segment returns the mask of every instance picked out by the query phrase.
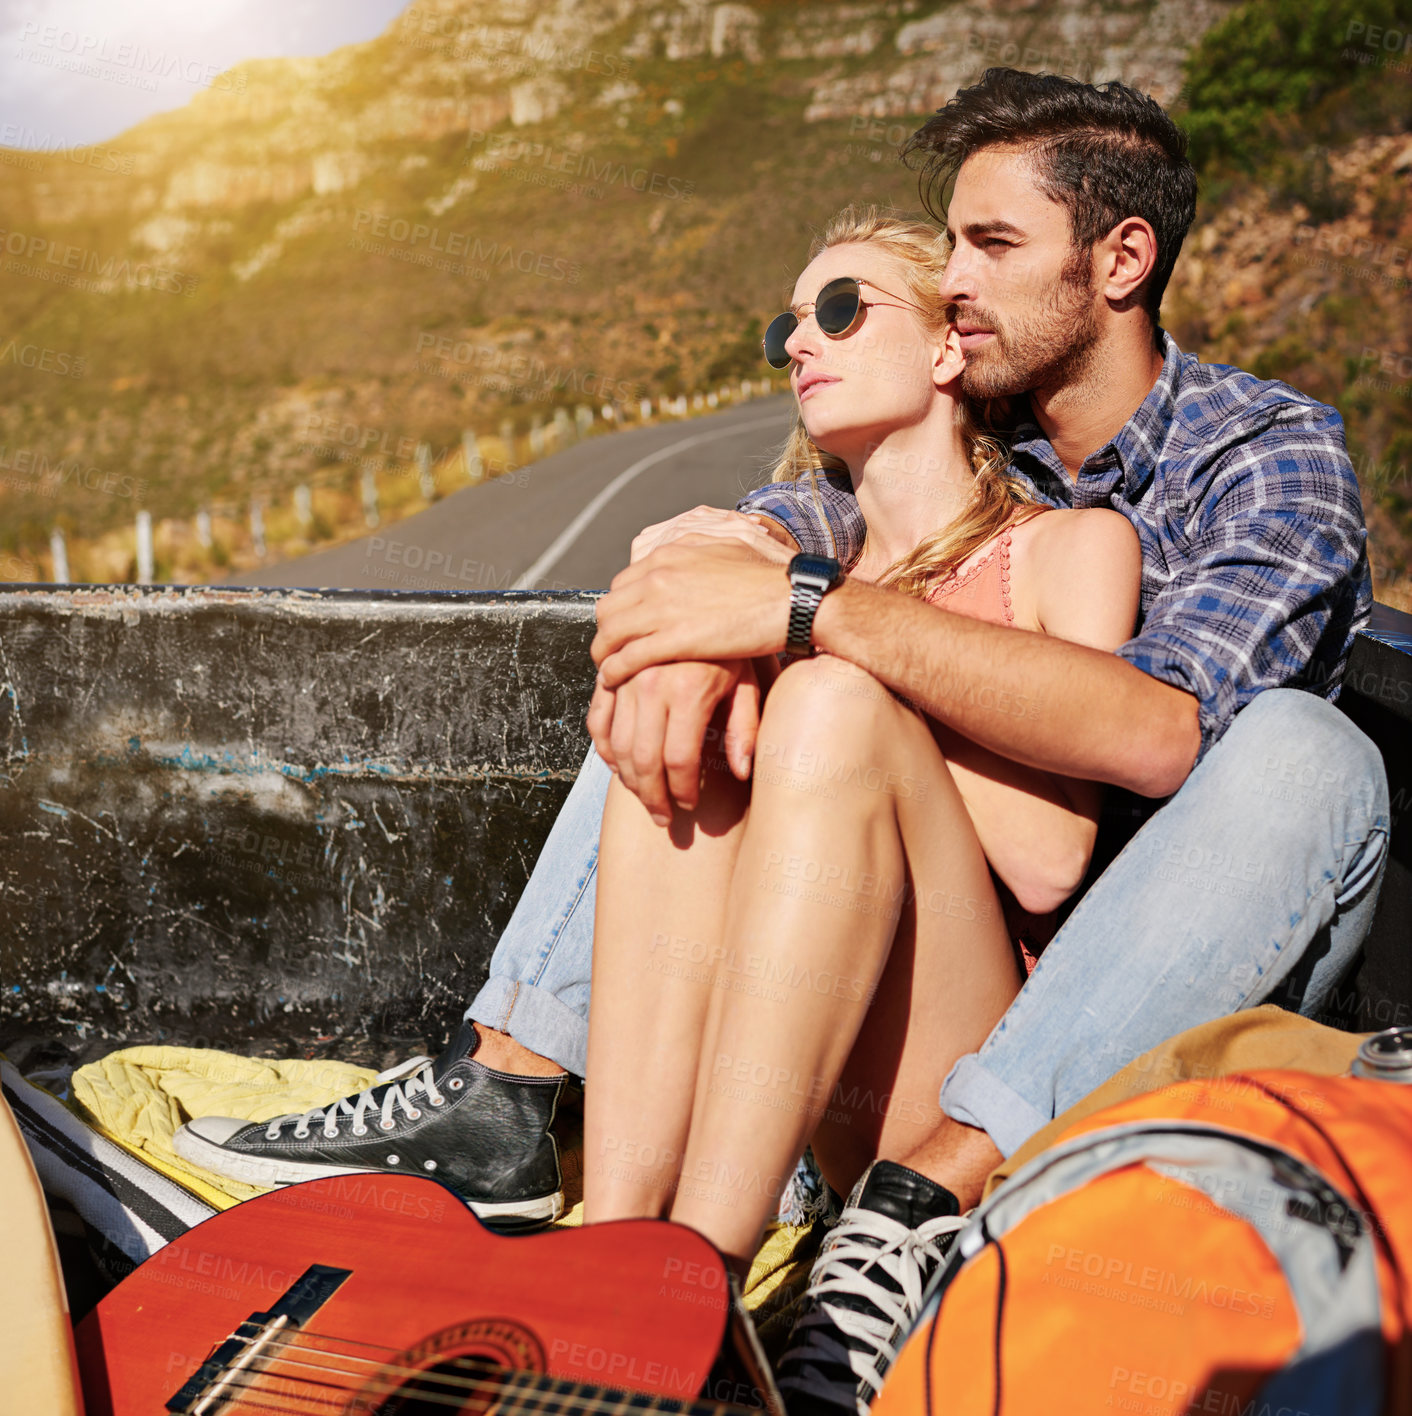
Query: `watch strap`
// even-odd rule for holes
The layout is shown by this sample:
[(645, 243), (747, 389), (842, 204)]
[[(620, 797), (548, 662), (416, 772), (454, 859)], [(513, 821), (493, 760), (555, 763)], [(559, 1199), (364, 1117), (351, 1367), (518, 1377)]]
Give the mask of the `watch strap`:
[(801, 553), (790, 562), (787, 572), (791, 587), (790, 605), (785, 648), (790, 655), (797, 657), (812, 654), (812, 626), (819, 606), (825, 594), (839, 584), (843, 578), (839, 562), (833, 558)]
[(811, 655), (813, 648), (811, 638), (812, 624), (825, 591), (817, 586), (796, 582), (792, 586), (786, 644), (786, 651), (796, 656)]

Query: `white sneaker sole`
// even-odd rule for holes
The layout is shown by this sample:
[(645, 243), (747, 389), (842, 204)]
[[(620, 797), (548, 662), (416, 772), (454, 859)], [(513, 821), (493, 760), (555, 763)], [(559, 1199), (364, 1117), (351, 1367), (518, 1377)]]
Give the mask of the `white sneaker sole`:
[[(279, 1187), (323, 1178), (360, 1174), (418, 1174), (374, 1167), (347, 1167), (247, 1156), (215, 1144), (181, 1126), (174, 1135), (173, 1148), (182, 1158), (222, 1176), (256, 1186)], [(516, 1219), (528, 1222), (549, 1223), (560, 1217), (565, 1207), (562, 1190), (551, 1194), (524, 1200), (500, 1202), (484, 1202), (462, 1198), (472, 1212), (482, 1219)]]

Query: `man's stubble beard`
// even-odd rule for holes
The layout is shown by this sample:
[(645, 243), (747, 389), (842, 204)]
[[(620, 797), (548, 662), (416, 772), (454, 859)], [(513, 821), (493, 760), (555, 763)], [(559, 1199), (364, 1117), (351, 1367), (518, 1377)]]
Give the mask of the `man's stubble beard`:
[(965, 395), (978, 400), (1012, 397), (1040, 389), (1054, 389), (1078, 381), (1090, 364), (1100, 334), (1088, 252), (1073, 254), (1032, 314), (1009, 317), (1003, 325), (983, 310), (962, 307), (961, 314), (985, 317), (994, 335), (992, 346), (983, 353), (971, 355), (960, 378)]

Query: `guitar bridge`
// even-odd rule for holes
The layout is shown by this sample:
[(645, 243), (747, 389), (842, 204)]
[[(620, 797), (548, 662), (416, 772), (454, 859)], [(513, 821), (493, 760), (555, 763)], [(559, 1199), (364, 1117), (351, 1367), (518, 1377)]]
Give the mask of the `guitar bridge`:
[(241, 1374), (261, 1371), (276, 1354), (277, 1340), (282, 1333), (303, 1326), (351, 1275), (352, 1271), (323, 1265), (311, 1265), (267, 1312), (252, 1313), (203, 1363), (194, 1375), (165, 1404), (166, 1411), (184, 1416), (210, 1416), (232, 1395), (236, 1380)]

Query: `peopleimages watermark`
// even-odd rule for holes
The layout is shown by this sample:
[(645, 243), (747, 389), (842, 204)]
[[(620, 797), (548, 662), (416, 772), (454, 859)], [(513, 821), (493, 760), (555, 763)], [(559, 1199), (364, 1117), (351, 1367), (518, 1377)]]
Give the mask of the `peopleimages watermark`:
[(55, 498), (64, 487), (78, 488), (126, 498), (143, 498), (148, 484), (144, 479), (84, 465), (80, 458), (74, 457), (52, 462), (43, 451), (32, 449), (15, 449), (0, 444), (0, 485)]
[[(440, 227), (379, 214), (360, 208), (356, 212), (349, 248), (482, 279), (514, 271), (576, 285), (582, 277), (582, 264), (507, 242), (485, 240), (468, 232), (444, 230)], [(454, 262), (451, 257), (466, 256), (477, 265)]]
[(10, 337), (0, 348), (0, 364), (8, 363), (39, 372), (48, 373), (63, 377), (82, 377), (87, 369), (87, 361), (83, 356), (30, 343), (21, 343), (17, 337)]
[[(333, 457), (339, 448), (355, 455), (391, 459), (409, 463), (414, 457), (417, 448), (425, 442), (422, 438), (398, 434), (386, 429), (336, 416), (309, 411), (305, 426), (306, 439), (295, 445), (302, 451), (317, 451)], [(441, 460), (451, 448), (433, 450), (433, 461)]]
[[(417, 371), (452, 378), (453, 382), (469, 382), (506, 389), (514, 385), (538, 384), (550, 392), (569, 392), (597, 401), (628, 403), (637, 401), (641, 393), (640, 386), (629, 381), (613, 378), (599, 371), (546, 363), (543, 359), (517, 351), (460, 340), (423, 331), (418, 334), (416, 342)], [(452, 363), (475, 371), (476, 378), (466, 379), (448, 373), (444, 363)], [(443, 364), (432, 363), (420, 356), (431, 354)]]
[[(1349, 24), (1341, 57), (1364, 66), (1373, 66), (1404, 74), (1412, 73), (1412, 62), (1407, 57), (1412, 54), (1412, 27), (1399, 29), (1353, 20)], [(1402, 56), (1400, 63), (1394, 56)]]
[(32, 20), (25, 22), (14, 57), (151, 91), (156, 89), (159, 80), (174, 79), (193, 85), (242, 93), (246, 85), (245, 73), (224, 73), (219, 65), (201, 62), (165, 49), (156, 49), (131, 41), (113, 42), (110, 37)]
[[(484, 589), (505, 590), (512, 588), (519, 576), (519, 570), (393, 538), (372, 535), (365, 544), (365, 573), (408, 590), (445, 590), (447, 580), (455, 580)], [(580, 588), (555, 581), (536, 583), (537, 590), (570, 590)], [(417, 570), (421, 574), (407, 574)]]
[(7, 553), (0, 553), (0, 582), (13, 583), (33, 582), (42, 578), (38, 564)]
[[(658, 931), (653, 936), (649, 951), (649, 970), (712, 984), (727, 991), (742, 992), (780, 1002), (786, 1001), (785, 990), (831, 996), (845, 1001), (864, 1002), (871, 1000), (873, 981), (824, 969), (809, 968), (795, 963), (784, 964), (768, 954), (755, 951), (740, 951), (736, 948)], [(673, 972), (671, 964), (697, 965), (697, 972)]]
[(1332, 270), (1369, 282), (1374, 282), (1405, 290), (1409, 285), (1409, 257), (1412, 247), (1392, 241), (1354, 234), (1347, 231), (1304, 223), (1295, 228), (1292, 244), (1301, 248), (1294, 258), (1297, 263), (1323, 270)]
[(347, 856), (331, 856), (324, 844), (287, 838), (241, 826), (227, 826), (214, 841), (217, 847), (212, 857), (214, 862), (230, 870), (272, 879), (294, 886), (328, 887), (353, 877), (360, 877), (372, 888), (394, 884), (414, 886), (418, 881), (417, 872), (409, 867), (382, 864), (366, 865), (360, 861), (355, 865)]
[(104, 255), (91, 249), (58, 241), (48, 237), (15, 229), (0, 228), (0, 251), (13, 258), (4, 262), (6, 272), (102, 293), (120, 282), (129, 287), (190, 296), (195, 293), (199, 278), (177, 270), (143, 261)]
[(100, 145), (78, 146), (48, 131), (43, 133), (19, 124), (0, 123), (0, 147), (27, 149), (22, 153), (0, 153), (0, 159), (23, 158), (23, 162), (10, 162), (36, 171), (42, 170), (44, 157), (60, 157), (77, 165), (91, 167), (102, 171), (130, 175), (137, 169), (134, 154)]
[(1395, 391), (1402, 397), (1412, 396), (1412, 353), (1364, 345), (1359, 360), (1359, 373), (1354, 386), (1375, 388), (1383, 391)]
[(465, 13), (435, 13), (413, 5), (401, 16), (399, 31), (413, 47), (450, 50), (466, 56), (471, 52), (491, 56), (494, 67), (509, 70), (526, 71), (542, 68), (583, 72), (593, 76), (624, 79), (631, 72), (631, 57), (581, 46), (564, 46), (547, 34), (473, 20)]
[(496, 171), (514, 167), (515, 179), (568, 191), (600, 201), (609, 187), (618, 187), (670, 200), (691, 201), (695, 195), (696, 183), (643, 167), (631, 167), (623, 160), (524, 139), (511, 134), (492, 134), (472, 128), (467, 134), (467, 146), (485, 143), (485, 152), (466, 156), (462, 164), (480, 171)]
[(1233, 1284), (1209, 1281), (1202, 1275), (1184, 1274), (1153, 1265), (1140, 1265), (1128, 1255), (1113, 1255), (1061, 1243), (1050, 1243), (1045, 1260), (1046, 1270), (1039, 1282), (1124, 1304), (1182, 1316), (1188, 1303), (1200, 1303), (1219, 1310), (1268, 1319), (1275, 1315), (1275, 1297)]
[(880, 873), (858, 869), (855, 863), (830, 861), (801, 854), (769, 850), (756, 885), (759, 889), (861, 913), (897, 917), (905, 903), (913, 903), (916, 909), (970, 923), (990, 916), (991, 909), (988, 903), (938, 888), (919, 890), (905, 873), (897, 885)]
[(816, 793), (831, 798), (836, 796), (838, 785), (860, 787), (898, 797), (924, 800), (928, 794), (928, 784), (925, 780), (841, 755), (832, 758), (827, 751), (805, 749), (796, 744), (771, 742), (761, 739), (757, 747), (757, 758), (760, 764), (774, 769), (778, 783), (809, 790), (807, 785), (801, 787), (791, 778), (806, 782), (811, 778), (822, 779), (826, 787)]
[[(304, 439), (294, 444), (295, 451), (320, 457), (329, 462), (341, 462), (396, 478), (420, 475), (418, 449), (425, 449), (428, 467), (438, 467), (454, 457), (464, 458), (464, 442), (447, 445), (431, 444), (425, 438), (395, 433), (386, 429), (335, 416), (310, 412), (307, 417)], [(528, 486), (529, 468), (513, 468), (509, 462), (478, 454), (479, 471), (470, 475), (470, 480)]]
[(708, 1091), (777, 1110), (792, 1110), (850, 1126), (855, 1116), (869, 1114), (924, 1123), (938, 1114), (934, 1096), (908, 1098), (891, 1091), (874, 1092), (871, 1087), (845, 1086), (842, 1077), (835, 1080), (776, 1063), (717, 1051), (712, 1064)]
[[(718, 1203), (725, 1207), (735, 1207), (743, 1194), (752, 1192), (777, 1202), (792, 1175), (768, 1175), (758, 1169), (700, 1156), (691, 1166), (684, 1165), (685, 1157), (670, 1147), (658, 1146), (632, 1138), (609, 1135), (603, 1138), (594, 1165), (600, 1174), (607, 1168), (614, 1179), (635, 1179), (639, 1184), (655, 1184), (702, 1201)], [(654, 1178), (643, 1173), (666, 1167), (667, 1173)]]
[(1366, 452), (1359, 452), (1352, 455), (1351, 460), (1359, 482), (1377, 495), (1396, 485), (1406, 485), (1409, 480), (1409, 465), (1389, 459), (1384, 460)]

